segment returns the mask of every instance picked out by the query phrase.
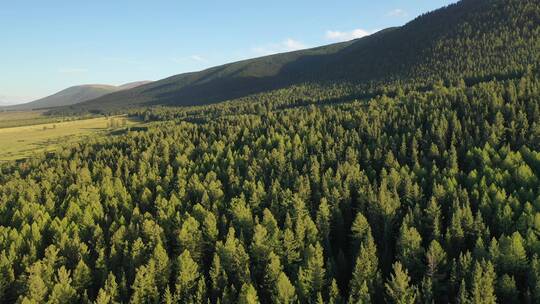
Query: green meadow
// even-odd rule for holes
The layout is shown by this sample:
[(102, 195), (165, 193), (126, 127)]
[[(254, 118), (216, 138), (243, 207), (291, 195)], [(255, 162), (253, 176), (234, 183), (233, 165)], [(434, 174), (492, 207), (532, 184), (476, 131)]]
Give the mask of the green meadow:
[[(106, 134), (116, 129), (134, 125), (136, 121), (131, 120), (124, 116), (117, 116), (113, 117), (104, 117), (66, 121), (61, 118), (57, 118), (61, 122), (51, 122), (39, 124), (0, 128), (0, 161), (16, 160), (28, 157), (36, 153), (40, 153), (46, 151), (53, 151), (62, 145), (76, 142), (90, 135), (102, 134)], [(12, 118), (23, 118), (22, 122), (35, 113), (18, 114), (10, 113), (12, 121), (7, 119), (0, 113), (0, 123), (10, 121), (13, 123), (17, 121), (21, 122), (21, 119), (17, 120)], [(46, 119), (42, 116), (36, 116), (37, 119)]]

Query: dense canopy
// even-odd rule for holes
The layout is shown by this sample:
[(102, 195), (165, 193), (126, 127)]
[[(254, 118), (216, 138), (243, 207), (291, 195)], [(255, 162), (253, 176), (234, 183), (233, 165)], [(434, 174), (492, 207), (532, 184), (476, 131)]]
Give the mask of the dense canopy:
[(129, 131), (118, 137), (102, 138), (22, 162), (2, 165), (0, 181), (0, 298), (9, 303), (123, 302), (142, 303), (174, 302), (213, 303), (275, 303), (310, 302), (343, 303), (394, 302), (398, 303), (464, 301), (485, 303), (540, 300), (540, 177), (540, 80), (533, 69), (516, 80), (486, 82), (469, 87), (435, 86), (432, 90), (332, 105), (307, 105), (284, 107), (283, 103), (242, 101), (204, 108), (183, 109), (157, 108), (132, 113), (152, 122), (147, 130)]

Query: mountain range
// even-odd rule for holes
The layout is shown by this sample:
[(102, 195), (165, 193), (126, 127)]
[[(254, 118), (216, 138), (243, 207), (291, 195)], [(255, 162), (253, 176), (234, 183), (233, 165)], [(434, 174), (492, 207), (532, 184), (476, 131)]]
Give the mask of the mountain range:
[(142, 85), (150, 83), (150, 81), (139, 81), (116, 86), (110, 85), (96, 84), (82, 85), (70, 87), (54, 94), (31, 102), (8, 106), (3, 109), (9, 110), (23, 110), (44, 109), (72, 105), (91, 100), (115, 92), (132, 89)]
[(104, 112), (132, 107), (159, 105), (190, 106), (214, 103), (304, 84), (313, 84), (330, 87), (336, 84), (351, 84), (359, 94), (363, 92), (384, 91), (391, 87), (414, 88), (430, 86), (437, 82), (456, 83), (460, 81), (475, 82), (487, 79), (518, 76), (529, 67), (538, 64), (540, 51), (540, 12), (538, 0), (463, 0), (457, 3), (420, 16), (403, 26), (386, 29), (364, 38), (310, 49), (273, 55), (231, 63), (196, 72), (180, 74), (161, 80), (126, 89), (98, 86), (71, 88), (47, 98), (26, 105), (25, 107), (41, 107), (64, 106), (55, 111), (64, 112)]

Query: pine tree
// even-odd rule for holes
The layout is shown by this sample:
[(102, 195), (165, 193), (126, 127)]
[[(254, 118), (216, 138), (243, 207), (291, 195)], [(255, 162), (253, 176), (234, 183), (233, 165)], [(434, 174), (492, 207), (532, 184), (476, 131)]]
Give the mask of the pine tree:
[(82, 259), (80, 259), (74, 271), (73, 272), (73, 287), (80, 293), (81, 293), (87, 289), (90, 285), (92, 281), (92, 274), (90, 268), (86, 265)]
[(77, 291), (71, 285), (72, 280), (70, 277), (70, 272), (62, 266), (58, 271), (55, 285), (54, 285), (50, 296), (47, 303), (57, 304), (68, 303), (72, 303), (77, 301)]
[(363, 214), (359, 212), (356, 216), (352, 224), (351, 229), (351, 234), (353, 255), (356, 259), (361, 243), (366, 242), (369, 238), (372, 238), (371, 228), (367, 220)]
[(6, 293), (8, 288), (12, 284), (15, 279), (15, 274), (14, 270), (11, 266), (11, 263), (8, 258), (6, 253), (3, 250), (0, 254), (0, 299), (3, 299), (7, 297)]
[(337, 283), (335, 279), (332, 279), (330, 287), (329, 295), (328, 299), (329, 297), (328, 303), (331, 304), (339, 304), (343, 303), (340, 290)]
[(441, 234), (441, 222), (440, 224), (441, 216), (441, 210), (435, 198), (436, 197), (432, 197), (429, 202), (427, 207), (425, 211), (425, 217), (424, 221), (425, 235), (429, 235), (428, 241), (435, 240), (433, 239), (440, 240)]
[(202, 244), (203, 246), (202, 234), (199, 222), (194, 218), (188, 215), (186, 219), (183, 222), (179, 232), (178, 233), (178, 240), (180, 247), (181, 252), (187, 249), (190, 253), (190, 255), (195, 261), (199, 262), (202, 256)]
[(536, 255), (532, 258), (531, 265), (528, 275), (528, 282), (529, 286), (528, 286), (531, 291), (534, 302), (540, 302), (540, 261)]
[(158, 303), (159, 299), (159, 292), (156, 286), (155, 279), (155, 270), (152, 262), (150, 262), (149, 265), (145, 265), (141, 266), (137, 269), (136, 276), (132, 286), (133, 292), (132, 297), (131, 295), (130, 303), (136, 304), (149, 303)]
[(361, 244), (360, 249), (350, 284), (350, 293), (349, 302), (355, 303), (359, 301), (365, 301), (370, 298), (370, 293), (374, 295), (378, 289), (380, 278), (380, 273), (378, 269), (378, 258), (375, 244), (372, 238), (370, 236), (366, 242)]
[(197, 285), (198, 280), (200, 276), (199, 267), (196, 262), (192, 258), (190, 253), (188, 250), (184, 250), (184, 252), (179, 256), (177, 261), (178, 269), (176, 276), (175, 285), (175, 292), (174, 296), (176, 301), (183, 302), (189, 302), (192, 298), (195, 293)]
[(118, 287), (114, 273), (109, 273), (106, 281), (103, 287), (99, 290), (98, 295), (96, 300), (96, 304), (114, 304), (119, 303), (118, 296), (119, 296)]
[(467, 304), (470, 302), (469, 299), (468, 291), (467, 290), (465, 281), (464, 278), (461, 282), (458, 293), (458, 298), (457, 296), (456, 302), (459, 304)]
[(499, 243), (499, 253), (498, 264), (504, 272), (524, 276), (526, 272), (527, 263), (527, 257), (524, 245), (523, 246), (524, 241), (522, 237), (518, 232), (514, 232), (511, 237), (504, 236), (500, 238)]
[(237, 304), (258, 304), (259, 302), (256, 289), (252, 285), (248, 283), (244, 283), (240, 291), (240, 292)]
[(331, 216), (330, 209), (328, 204), (326, 198), (322, 198), (318, 210), (316, 218), (316, 222), (317, 228), (319, 232), (320, 237), (320, 241), (323, 245), (326, 252), (330, 252), (331, 248), (330, 240), (331, 226), (330, 227)]
[(422, 246), (422, 239), (416, 228), (412, 227), (408, 227), (406, 223), (404, 222), (400, 230), (400, 235), (397, 241), (398, 260), (402, 263), (407, 270), (412, 274), (413, 278), (418, 278), (423, 271), (423, 266), (422, 257), (424, 254), (424, 250)]
[(439, 298), (441, 294), (446, 294), (443, 289), (442, 283), (446, 278), (446, 254), (440, 245), (437, 240), (433, 240), (430, 245), (425, 257), (426, 261), (426, 270), (425, 274), (427, 282), (426, 289), (429, 285), (431, 288), (431, 292), (435, 298)]
[(212, 263), (209, 274), (211, 286), (211, 297), (215, 302), (225, 290), (225, 289), (229, 284), (227, 275), (225, 271), (221, 265), (221, 260), (218, 254), (215, 254), (213, 258)]
[(434, 300), (435, 300), (434, 291), (433, 281), (432, 277), (428, 276), (425, 276), (422, 280), (419, 292), (419, 295), (422, 303), (431, 304), (435, 303)]
[(156, 284), (159, 291), (164, 290), (169, 283), (170, 271), (169, 259), (167, 253), (163, 247), (161, 243), (158, 243), (154, 249), (153, 255), (152, 259), (155, 261), (156, 280)]
[(507, 275), (509, 274), (505, 274), (499, 278), (496, 289), (497, 299), (500, 303), (519, 303), (518, 295), (518, 289), (514, 277)]
[(286, 304), (291, 303), (291, 304), (296, 302), (296, 293), (295, 288), (292, 284), (289, 279), (283, 271), (279, 275), (274, 288), (274, 292), (272, 297), (273, 303), (280, 304)]
[(268, 233), (265, 227), (260, 224), (256, 224), (254, 230), (252, 240), (250, 248), (251, 255), (250, 256), (253, 263), (253, 274), (257, 280), (262, 281), (264, 274), (264, 265), (268, 262), (271, 249), (269, 242), (267, 237)]
[(476, 304), (492, 304), (496, 303), (495, 288), (495, 284), (496, 276), (495, 271), (493, 266), (490, 262), (481, 261), (483, 262), (476, 262), (475, 264), (472, 283), (471, 298), (472, 302)]
[(283, 270), (279, 256), (278, 256), (272, 252), (269, 255), (268, 262), (266, 265), (265, 269), (264, 282), (265, 289), (269, 291), (272, 290), (276, 283), (282, 270)]
[(173, 304), (174, 302), (174, 297), (170, 290), (171, 289), (167, 286), (165, 289), (165, 291), (162, 297), (161, 303), (164, 304)]
[(48, 292), (47, 286), (41, 276), (38, 266), (42, 264), (36, 264), (31, 267), (29, 272), (30, 274), (27, 280), (26, 285), (26, 290), (25, 294), (22, 298), (22, 302), (35, 303), (44, 303)]
[(316, 246), (311, 245), (307, 248), (306, 261), (304, 265), (300, 267), (298, 274), (298, 289), (302, 301), (313, 301), (319, 291), (320, 293), (325, 285), (326, 273), (324, 266), (324, 259), (322, 247), (317, 242)]
[(404, 270), (401, 263), (397, 262), (393, 264), (393, 273), (389, 281), (385, 285), (387, 297), (388, 302), (392, 303), (401, 304), (414, 304), (416, 300), (417, 294), (416, 288), (414, 285), (410, 285), (410, 278), (408, 274), (406, 269)]

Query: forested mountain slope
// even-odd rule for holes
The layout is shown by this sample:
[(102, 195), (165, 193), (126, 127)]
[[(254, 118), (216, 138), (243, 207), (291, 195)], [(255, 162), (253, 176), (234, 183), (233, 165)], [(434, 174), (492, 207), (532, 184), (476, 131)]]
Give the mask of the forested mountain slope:
[(453, 5), (421, 16), (402, 27), (385, 30), (368, 37), (353, 41), (306, 50), (258, 58), (220, 66), (203, 71), (178, 75), (134, 89), (112, 94), (79, 105), (74, 109), (101, 110), (109, 108), (151, 104), (192, 105), (212, 103), (305, 83), (324, 85), (347, 82), (354, 84), (358, 93), (378, 90), (382, 87), (397, 85), (411, 87), (429, 85), (438, 80), (453, 82), (463, 79), (470, 81), (520, 75), (527, 65), (538, 63), (540, 46), (540, 6), (537, 0), (464, 0)]

